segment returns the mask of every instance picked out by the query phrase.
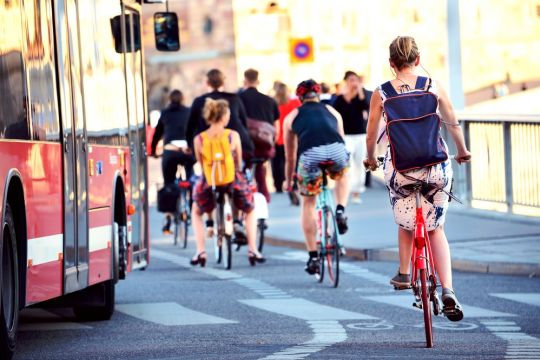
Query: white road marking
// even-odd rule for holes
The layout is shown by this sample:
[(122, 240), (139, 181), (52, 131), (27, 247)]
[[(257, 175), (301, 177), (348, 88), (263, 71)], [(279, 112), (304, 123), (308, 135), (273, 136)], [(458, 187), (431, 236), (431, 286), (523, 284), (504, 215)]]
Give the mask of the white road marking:
[(307, 322), (314, 332), (314, 337), (310, 340), (304, 343), (285, 349), (263, 358), (263, 360), (291, 360), (304, 359), (312, 354), (323, 350), (337, 343), (345, 341), (347, 338), (346, 330), (340, 325), (338, 321), (309, 321)]
[[(188, 259), (155, 249), (152, 252), (152, 256), (174, 263), (186, 268), (225, 280), (231, 280), (238, 284), (254, 291), (263, 297), (263, 299), (247, 300), (240, 301), (247, 304), (251, 301), (261, 301), (266, 303), (257, 303), (253, 306), (261, 308), (268, 307), (272, 312), (273, 307), (272, 302), (301, 305), (305, 307), (307, 306), (312, 309), (307, 312), (301, 309), (290, 309), (286, 312), (294, 317), (309, 316), (307, 323), (312, 329), (314, 333), (314, 337), (309, 341), (281, 351), (267, 357), (264, 359), (303, 359), (308, 356), (347, 339), (346, 331), (339, 323), (336, 319), (326, 320), (329, 316), (333, 318), (343, 316), (347, 319), (374, 319), (374, 318), (363, 314), (355, 313), (314, 303), (303, 299), (293, 298), (285, 292), (273, 286), (256, 279), (242, 277), (241, 275), (231, 271), (203, 268), (195, 268), (190, 265)], [(325, 317), (320, 315), (312, 316), (313, 306), (316, 306), (319, 312), (328, 312)]]
[(493, 296), (505, 299), (523, 303), (530, 305), (536, 306), (540, 306), (540, 293), (492, 293), (491, 296)]
[(20, 321), (18, 331), (43, 331), (66, 330), (83, 330), (92, 329), (92, 327), (84, 324), (67, 321), (62, 317), (42, 309), (26, 309), (20, 312)]
[(244, 278), (234, 279), (233, 281), (257, 293), (265, 298), (290, 298), (292, 297), (280, 289), (256, 279)]
[(237, 322), (195, 311), (182, 306), (173, 302), (166, 302), (162, 303), (148, 303), (126, 304), (116, 305), (116, 309), (121, 312), (134, 317), (147, 321), (167, 326), (195, 325), (218, 324), (232, 324)]
[(296, 318), (306, 320), (354, 320), (358, 319), (362, 320), (369, 319), (375, 319), (374, 317), (367, 315), (320, 304), (300, 298), (291, 298), (287, 299), (258, 299), (240, 300), (242, 303), (271, 312)]
[[(362, 296), (362, 298), (373, 301), (383, 303), (400, 307), (412, 310), (422, 311), (412, 306), (414, 299), (412, 295), (400, 295), (378, 296)], [(513, 314), (500, 312), (472, 306), (462, 304), (465, 318), (478, 318), (501, 317), (512, 317), (517, 316)]]
[(505, 359), (540, 359), (540, 339), (534, 337), (520, 331), (521, 329), (515, 322), (507, 320), (485, 320), (481, 321), (491, 333), (492, 332), (496, 336), (508, 342), (507, 345), (507, 349)]

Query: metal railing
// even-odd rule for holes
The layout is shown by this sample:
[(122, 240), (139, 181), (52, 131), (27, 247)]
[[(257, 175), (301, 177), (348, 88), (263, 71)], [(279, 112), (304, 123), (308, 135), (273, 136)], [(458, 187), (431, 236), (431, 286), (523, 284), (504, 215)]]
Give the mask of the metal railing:
[[(466, 166), (454, 166), (454, 193), (471, 207), (530, 216), (540, 217), (540, 116), (520, 116), (516, 115), (500, 116), (475, 116), (463, 114), (459, 116), (467, 145), (473, 155), (473, 161)], [(455, 153), (455, 147), (443, 125), (443, 135), (447, 141), (451, 153)]]

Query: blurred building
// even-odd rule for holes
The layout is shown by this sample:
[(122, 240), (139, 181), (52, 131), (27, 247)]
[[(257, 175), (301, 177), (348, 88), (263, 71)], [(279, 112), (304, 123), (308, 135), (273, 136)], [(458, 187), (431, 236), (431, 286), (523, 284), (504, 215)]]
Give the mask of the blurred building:
[[(339, 82), (346, 70), (353, 70), (365, 75), (367, 85), (371, 88), (392, 76), (388, 62), (388, 45), (398, 35), (411, 35), (415, 37), (421, 52), (421, 61), (429, 75), (449, 84), (448, 61), (447, 5), (445, 1), (415, 0), (402, 1), (394, 0), (339, 0), (335, 1), (319, 0), (170, 0), (170, 10), (177, 12), (181, 21), (181, 52), (169, 54), (155, 52), (152, 35), (152, 17), (145, 18), (147, 77), (151, 110), (156, 107), (163, 88), (181, 88), (190, 100), (205, 91), (204, 75), (211, 67), (218, 67), (226, 73), (228, 90), (235, 91), (241, 83), (243, 71), (250, 67), (258, 68), (261, 78), (260, 91), (269, 92), (275, 80), (283, 81), (292, 86), (309, 76), (330, 83)], [(467, 95), (466, 101), (470, 104), (540, 84), (540, 68), (537, 64), (540, 53), (540, 4), (537, 0), (461, 0), (460, 7), (461, 49), (463, 90)], [(150, 15), (165, 5), (154, 5), (145, 7), (145, 13)]]

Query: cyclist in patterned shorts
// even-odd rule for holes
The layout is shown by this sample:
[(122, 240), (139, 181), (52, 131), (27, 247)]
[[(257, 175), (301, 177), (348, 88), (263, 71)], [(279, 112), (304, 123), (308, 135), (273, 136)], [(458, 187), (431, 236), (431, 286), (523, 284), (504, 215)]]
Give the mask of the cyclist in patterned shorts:
[(348, 194), (348, 186), (347, 177), (343, 176), (349, 165), (349, 155), (344, 144), (344, 135), (342, 119), (339, 113), (330, 106), (320, 102), (319, 95), (322, 87), (311, 79), (300, 83), (296, 89), (296, 93), (303, 105), (294, 110), (285, 118), (283, 126), (286, 158), (286, 185), (289, 192), (292, 186), (294, 170), (298, 159), (297, 172), (297, 179), (300, 192), (302, 196), (302, 224), (306, 245), (309, 255), (305, 270), (312, 275), (318, 273), (319, 263), (316, 241), (317, 230), (315, 205), (317, 196), (322, 190), (322, 176), (321, 163), (332, 161), (331, 165), (326, 170), (330, 177), (336, 181), (335, 195), (337, 200), (336, 217), (339, 233), (344, 234), (348, 229), (345, 210)]

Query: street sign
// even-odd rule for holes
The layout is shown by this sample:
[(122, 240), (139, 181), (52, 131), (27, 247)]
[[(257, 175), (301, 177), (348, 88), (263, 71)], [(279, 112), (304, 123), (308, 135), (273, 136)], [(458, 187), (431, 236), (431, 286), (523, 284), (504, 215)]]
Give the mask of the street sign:
[(291, 38), (289, 42), (289, 47), (290, 59), (291, 63), (309, 63), (314, 61), (313, 41), (312, 37), (308, 37), (304, 38)]

